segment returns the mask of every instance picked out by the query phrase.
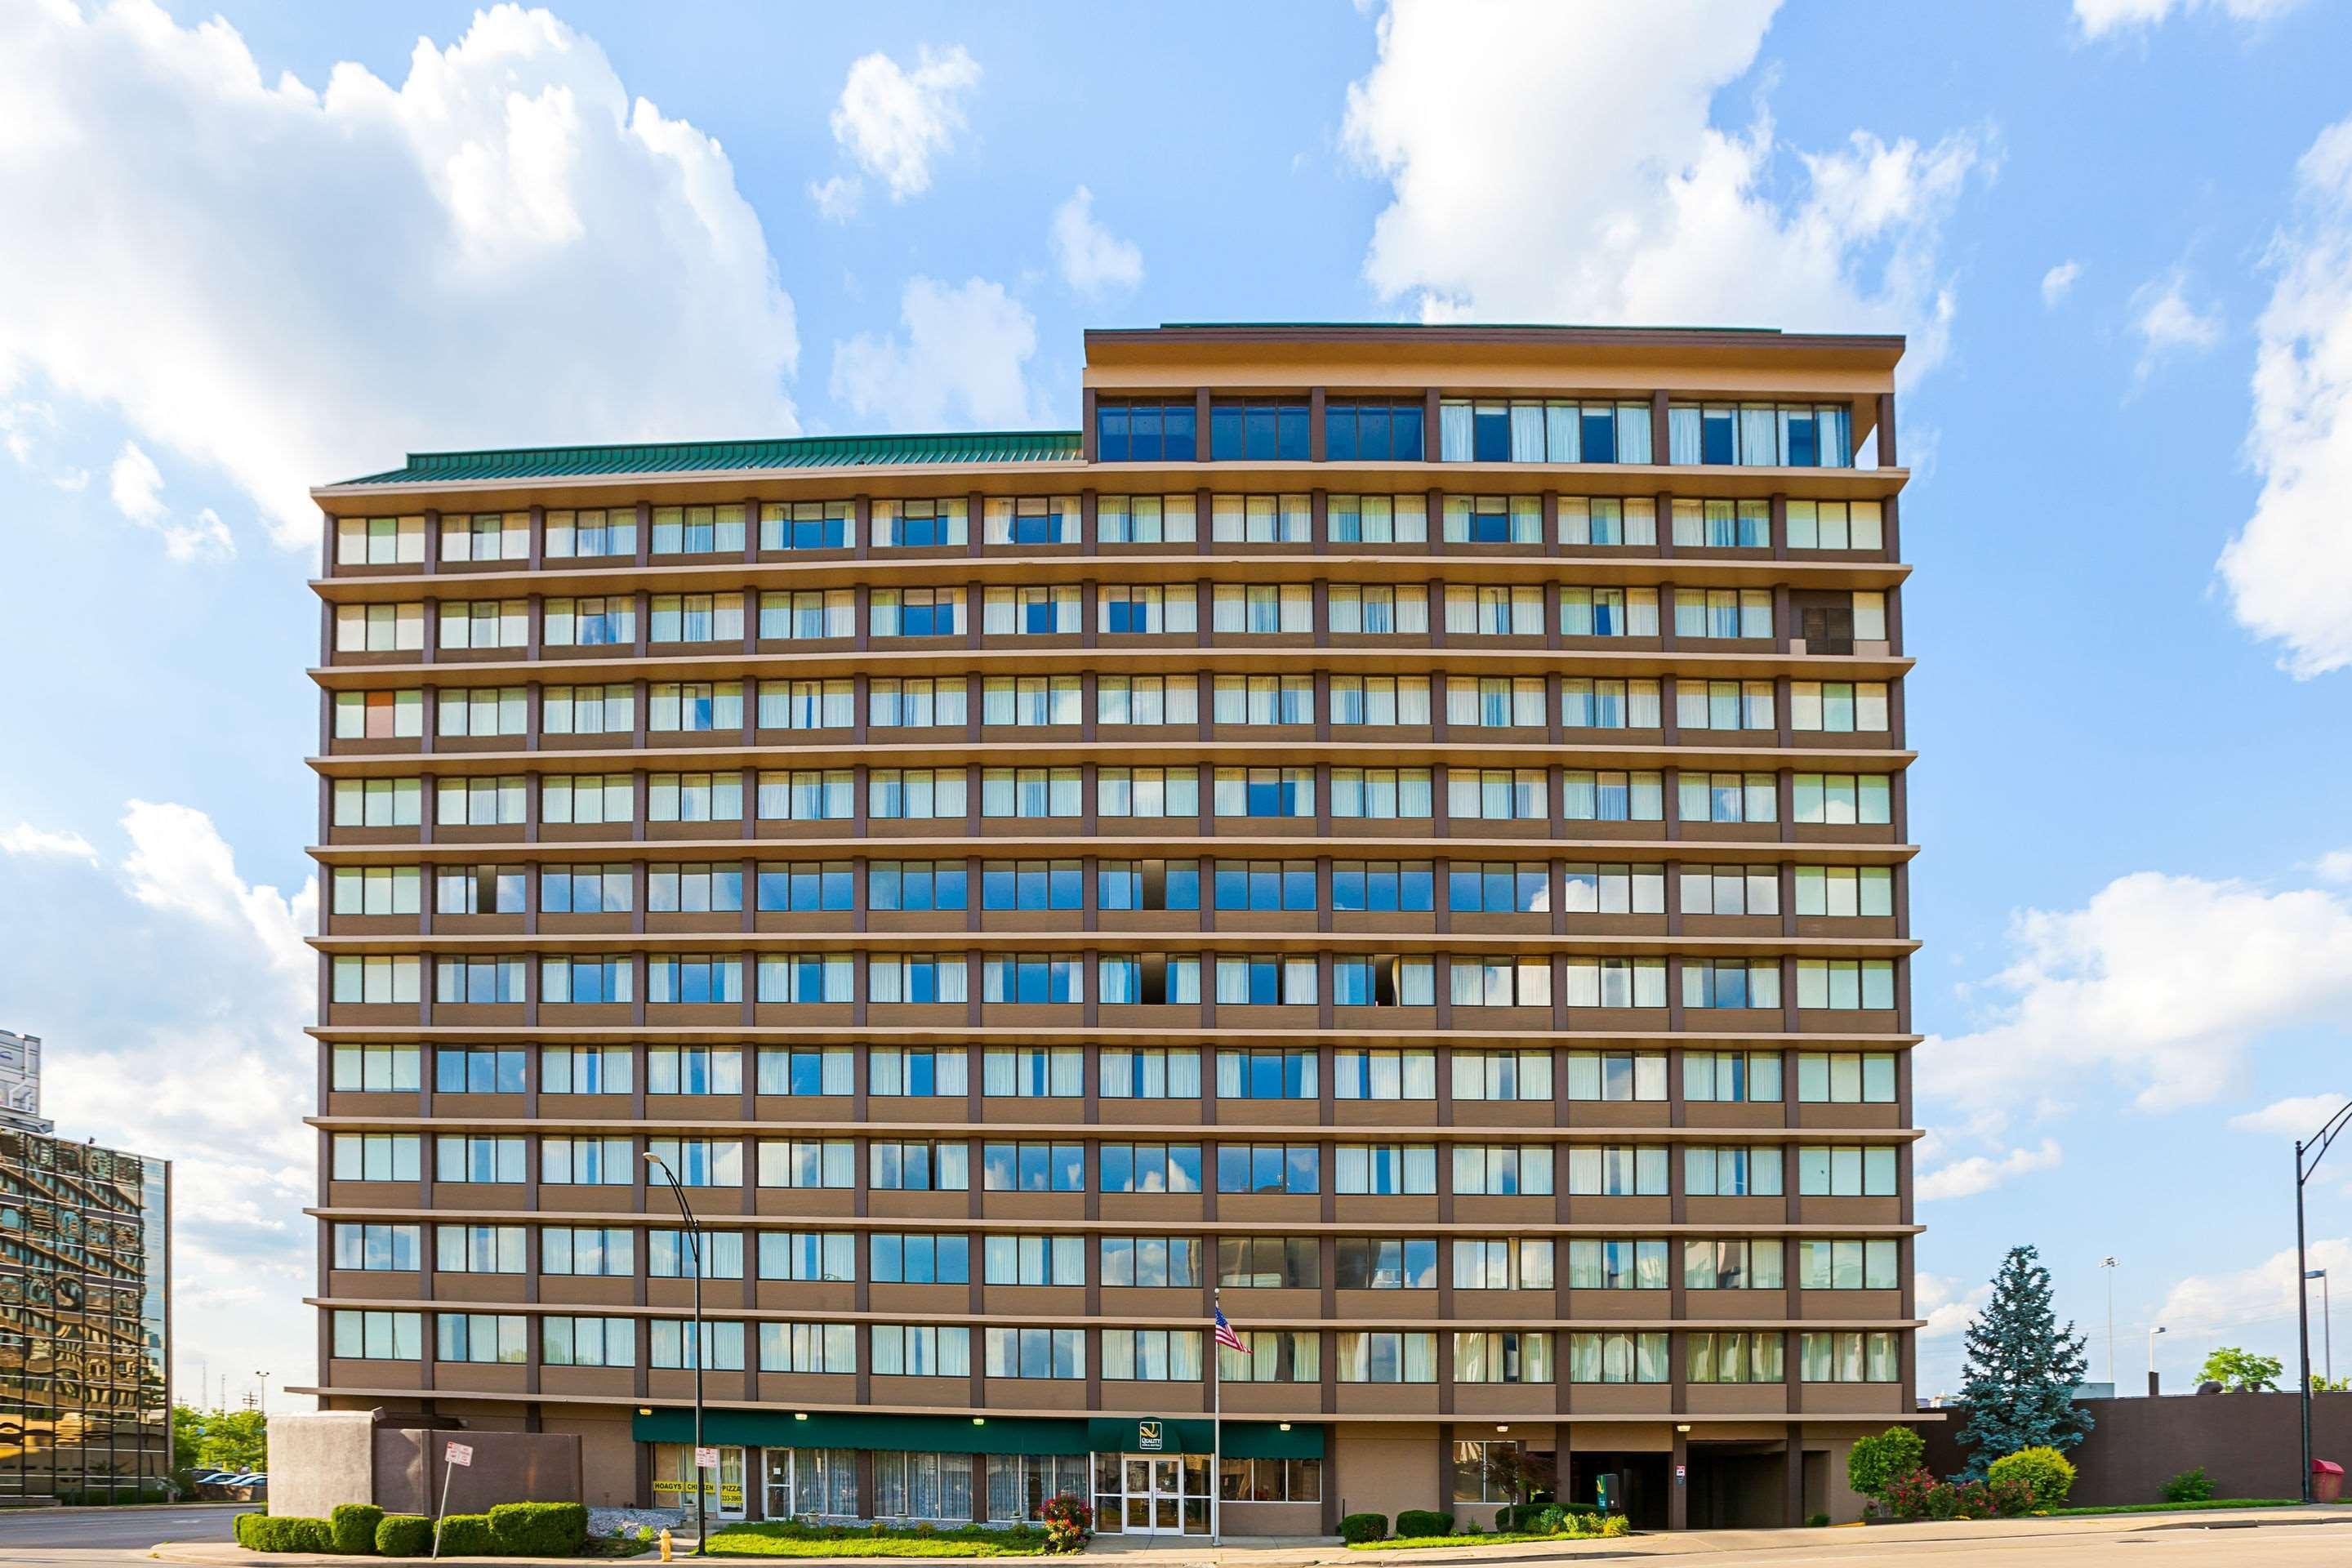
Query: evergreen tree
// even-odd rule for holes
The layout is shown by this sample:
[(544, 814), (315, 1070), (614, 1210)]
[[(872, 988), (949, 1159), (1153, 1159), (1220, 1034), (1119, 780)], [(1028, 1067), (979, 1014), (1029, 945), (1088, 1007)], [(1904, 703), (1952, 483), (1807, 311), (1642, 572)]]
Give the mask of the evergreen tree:
[(1993, 1279), (1990, 1300), (1968, 1329), (1961, 1393), (1969, 1415), (1957, 1442), (1971, 1450), (1966, 1475), (1980, 1479), (1992, 1461), (2026, 1447), (2044, 1446), (2062, 1450), (2078, 1442), (2093, 1425), (2090, 1415), (2072, 1396), (2086, 1370), (2085, 1341), (2069, 1322), (2059, 1330), (2052, 1309), (2052, 1279), (2032, 1246), (2011, 1248)]

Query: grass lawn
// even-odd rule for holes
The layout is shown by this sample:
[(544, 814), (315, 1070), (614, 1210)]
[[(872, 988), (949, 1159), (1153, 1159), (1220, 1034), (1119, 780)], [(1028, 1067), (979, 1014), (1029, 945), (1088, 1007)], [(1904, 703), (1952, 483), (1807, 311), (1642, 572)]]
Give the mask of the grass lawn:
[(738, 1524), (714, 1532), (708, 1542), (707, 1555), (734, 1557), (872, 1557), (933, 1558), (1021, 1557), (1045, 1555), (1047, 1538), (1043, 1531), (967, 1529), (922, 1533), (896, 1529), (878, 1533), (865, 1530), (844, 1530), (838, 1534), (790, 1523)]
[(2048, 1510), (2047, 1517), (2150, 1513), (2158, 1512), (2300, 1506), (2300, 1499), (2235, 1499), (2119, 1505), (2069, 1507)]
[[(1552, 1533), (1528, 1531), (1492, 1532), (1481, 1534), (1456, 1533), (1443, 1536), (1399, 1537), (1350, 1544), (1353, 1551), (1389, 1551), (1409, 1549), (1459, 1547), (1543, 1542), (1566, 1542), (1597, 1540), (1611, 1538), (1600, 1530), (1580, 1532), (1570, 1531)], [(1631, 1534), (1630, 1529), (1617, 1533), (1616, 1539)]]

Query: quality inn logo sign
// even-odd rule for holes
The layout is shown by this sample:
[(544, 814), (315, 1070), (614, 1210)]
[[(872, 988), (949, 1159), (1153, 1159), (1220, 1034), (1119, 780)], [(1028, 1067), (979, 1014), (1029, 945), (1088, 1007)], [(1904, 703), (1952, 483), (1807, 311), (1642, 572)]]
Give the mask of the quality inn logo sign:
[(1139, 1451), (1151, 1452), (1162, 1451), (1163, 1446), (1162, 1423), (1155, 1418), (1138, 1421), (1138, 1444)]

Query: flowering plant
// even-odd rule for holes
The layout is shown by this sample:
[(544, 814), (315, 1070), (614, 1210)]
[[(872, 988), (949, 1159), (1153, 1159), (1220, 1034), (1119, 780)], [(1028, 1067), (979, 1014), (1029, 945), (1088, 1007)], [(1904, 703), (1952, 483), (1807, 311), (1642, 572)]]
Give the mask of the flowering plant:
[(1063, 1553), (1083, 1551), (1093, 1533), (1093, 1512), (1091, 1505), (1077, 1498), (1064, 1493), (1045, 1501), (1039, 1510), (1039, 1517), (1046, 1529), (1048, 1552)]

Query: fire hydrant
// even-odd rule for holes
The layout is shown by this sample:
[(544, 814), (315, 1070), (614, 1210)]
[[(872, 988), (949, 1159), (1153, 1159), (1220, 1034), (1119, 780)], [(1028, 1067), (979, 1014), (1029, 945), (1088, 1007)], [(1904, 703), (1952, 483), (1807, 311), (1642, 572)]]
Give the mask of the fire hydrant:
[(659, 1531), (658, 1540), (660, 1554), (660, 1561), (666, 1563), (672, 1561), (672, 1539), (670, 1528), (665, 1525)]

